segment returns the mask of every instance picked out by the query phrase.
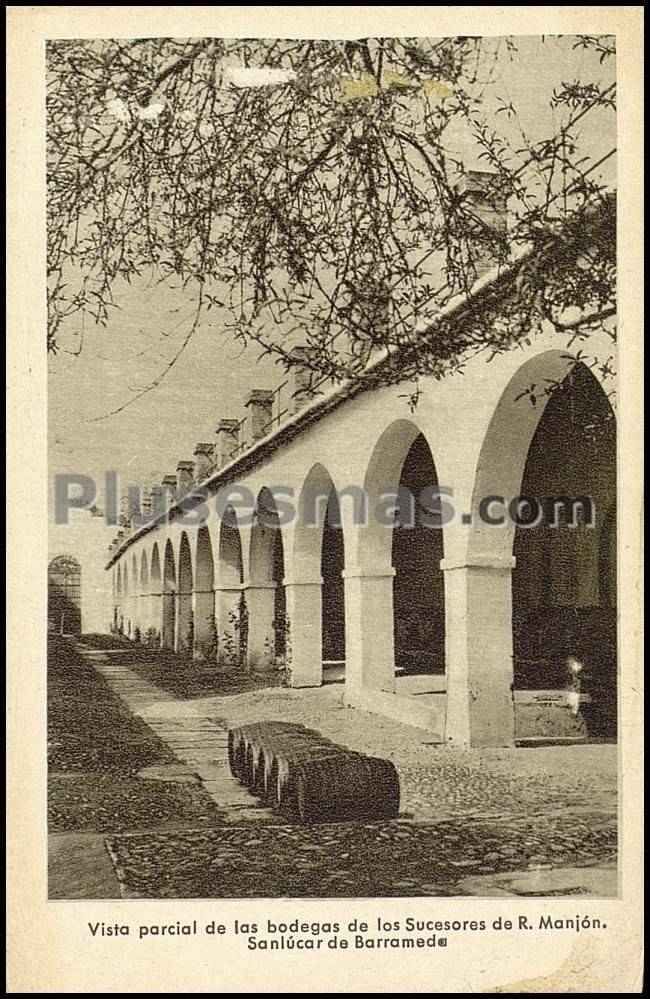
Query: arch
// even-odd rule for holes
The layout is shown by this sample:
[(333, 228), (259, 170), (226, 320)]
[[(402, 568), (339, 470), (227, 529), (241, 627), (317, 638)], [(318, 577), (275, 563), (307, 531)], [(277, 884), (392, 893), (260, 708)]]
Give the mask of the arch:
[(246, 654), (248, 665), (255, 667), (265, 667), (275, 660), (282, 660), (286, 655), (286, 596), (284, 586), (284, 546), (280, 519), (274, 497), (270, 489), (263, 487), (258, 493), (253, 524), (250, 532), (249, 549), (249, 577), (246, 590)]
[(445, 674), (445, 614), (444, 581), (441, 565), (444, 555), (442, 524), (435, 518), (440, 506), (430, 495), (439, 488), (437, 473), (430, 448), (424, 436), (419, 433), (410, 447), (403, 464), (399, 484), (400, 494), (399, 509), (392, 532), (393, 598), (395, 661), (397, 674), (404, 678), (403, 689), (409, 688), (408, 676), (418, 674)]
[(214, 593), (215, 581), (214, 562), (211, 537), (208, 526), (201, 526), (198, 530), (196, 540), (195, 571), (193, 612), (194, 642), (194, 654), (200, 658), (209, 657), (216, 652), (215, 609), (215, 597)]
[(232, 506), (227, 506), (220, 520), (218, 532), (218, 561), (219, 571), (218, 575), (220, 587), (239, 587), (243, 582), (243, 564), (241, 535), (238, 524), (236, 512)]
[(242, 663), (246, 658), (247, 635), (247, 617), (245, 600), (242, 591), (244, 579), (243, 547), (241, 534), (235, 509), (229, 504), (224, 510), (219, 523), (217, 541), (216, 587), (215, 592), (214, 612), (217, 643), (217, 655), (220, 662), (229, 665)]
[(163, 601), (162, 590), (162, 579), (160, 553), (158, 544), (156, 541), (152, 547), (149, 562), (149, 596), (148, 629), (147, 642), (154, 648), (159, 647), (161, 643), (162, 627), (162, 605)]
[(52, 559), (48, 567), (48, 621), (50, 629), (61, 634), (81, 634), (82, 626), (81, 581), (82, 574), (80, 562), (72, 555), (63, 554)]
[[(311, 683), (341, 679), (345, 663), (345, 608), (343, 572), (345, 564), (345, 536), (336, 486), (327, 468), (320, 463), (315, 463), (308, 472), (302, 485), (298, 499), (296, 520), (292, 535), (292, 556), (288, 574), (290, 582), (298, 583), (302, 588), (292, 595), (292, 607), (289, 614), (292, 627), (292, 643), (297, 645), (294, 617), (307, 613), (318, 619), (311, 622), (309, 631), (303, 637), (305, 666), (302, 670)], [(305, 586), (314, 586), (314, 593), (310, 595), (305, 590)], [(299, 604), (309, 602), (309, 611)], [(317, 657), (317, 671), (311, 661)]]
[[(472, 494), (473, 521), (467, 535), (467, 579), (465, 585), (466, 617), (481, 634), (483, 681), (475, 675), (473, 685), (500, 686), (502, 719), (508, 702), (513, 713), (510, 690), (565, 689), (567, 656), (573, 656), (584, 661), (583, 690), (590, 681), (598, 686), (598, 708), (573, 717), (567, 712), (552, 719), (554, 735), (604, 734), (603, 728), (615, 727), (616, 614), (603, 597), (601, 576), (603, 543), (612, 550), (612, 521), (605, 518), (615, 496), (615, 419), (603, 385), (592, 370), (558, 350), (549, 350), (532, 357), (519, 367), (501, 395), (481, 445)], [(517, 523), (500, 502), (496, 510), (505, 516), (498, 527), (485, 522), (485, 504), (488, 497), (503, 497), (506, 509), (512, 498), (527, 496), (532, 502), (530, 527)], [(517, 739), (548, 734), (538, 726), (549, 723), (537, 712), (525, 712), (521, 695), (515, 699), (514, 730)], [(572, 517), (552, 516), (553, 500), (565, 496), (565, 502), (583, 497), (588, 509), (595, 502), (593, 528)], [(467, 633), (463, 641), (467, 646), (478, 640)], [(483, 705), (483, 717), (489, 718), (489, 705)], [(503, 663), (513, 662), (508, 675)], [(598, 425), (602, 436), (593, 436)]]
[(123, 631), (123, 578), (121, 562), (118, 562), (116, 576), (116, 605), (114, 611), (114, 628), (117, 633), (121, 634)]
[(474, 477), (472, 497), (472, 528), (468, 535), (468, 555), (510, 559), (513, 553), (514, 525), (509, 518), (502, 528), (497, 529), (485, 523), (480, 511), (481, 501), (492, 496), (502, 496), (509, 499), (520, 495), (527, 457), (536, 431), (555, 390), (564, 384), (572, 369), (580, 371), (607, 398), (602, 383), (592, 371), (580, 363), (576, 364), (565, 351), (555, 349), (542, 352), (523, 363), (513, 376), (500, 397), (483, 440)]
[(165, 544), (162, 571), (162, 626), (161, 643), (164, 648), (173, 649), (175, 645), (176, 619), (176, 601), (177, 581), (173, 545), (169, 538)]
[(251, 584), (269, 583), (277, 581), (278, 558), (283, 560), (283, 549), (282, 528), (275, 500), (270, 489), (264, 487), (258, 492), (252, 528), (250, 532), (249, 553), (249, 574)]
[(355, 533), (357, 541), (356, 548), (352, 553), (356, 556), (356, 565), (363, 570), (389, 569), (392, 565), (392, 504), (386, 497), (397, 496), (403, 467), (409, 452), (416, 439), (422, 434), (421, 429), (412, 420), (400, 419), (390, 424), (381, 434), (372, 451), (364, 478), (364, 492), (368, 502), (367, 523)]
[(184, 652), (193, 649), (194, 644), (192, 603), (193, 599), (193, 583), (194, 577), (190, 544), (187, 534), (184, 530), (181, 535), (178, 556), (178, 584), (176, 634), (175, 646), (177, 651)]
[(140, 599), (140, 570), (136, 553), (134, 551), (131, 558), (131, 573), (130, 573), (132, 593), (130, 601), (130, 637), (139, 642), (141, 638), (141, 620), (142, 602)]
[[(364, 492), (367, 502), (366, 524), (352, 529), (352, 558), (346, 557), (345, 579), (346, 593), (346, 648), (350, 650), (346, 679), (351, 685), (389, 691), (396, 691), (396, 669), (404, 673), (407, 653), (411, 655), (410, 662), (423, 671), (433, 671), (434, 657), (437, 671), (444, 667), (444, 654), (439, 651), (444, 634), (442, 584), (438, 577), (442, 547), (442, 525), (436, 516), (438, 484), (435, 463), (430, 446), (420, 427), (413, 420), (397, 419), (385, 428), (374, 445), (364, 477)], [(406, 619), (412, 608), (417, 579), (423, 568), (414, 556), (416, 548), (396, 536), (407, 529), (422, 531), (420, 539), (435, 540), (435, 553), (427, 543), (427, 555), (434, 564), (426, 567), (430, 586), (433, 579), (439, 582), (437, 599), (427, 595), (427, 613), (432, 617), (432, 605), (436, 606), (437, 620), (430, 623), (428, 642), (436, 647), (437, 656), (427, 653), (415, 631), (425, 628), (421, 616), (410, 625)], [(413, 472), (423, 455), (427, 467), (418, 476)], [(408, 694), (415, 685), (410, 681), (400, 684), (400, 691)], [(419, 590), (424, 593), (427, 583), (422, 581)], [(396, 638), (401, 659), (396, 660)], [(415, 482), (417, 495), (409, 491)]]
[(149, 586), (149, 573), (147, 555), (146, 550), (143, 549), (140, 560), (140, 592), (144, 594), (148, 592)]
[(332, 493), (336, 493), (335, 484), (327, 468), (320, 463), (315, 463), (308, 472), (301, 487), (297, 507), (297, 516), (293, 534), (291, 575), (297, 578), (316, 578), (320, 572), (323, 537), (328, 504)]
[(150, 583), (152, 592), (157, 592), (160, 590), (161, 576), (161, 566), (158, 542), (155, 542), (152, 547), (150, 563)]

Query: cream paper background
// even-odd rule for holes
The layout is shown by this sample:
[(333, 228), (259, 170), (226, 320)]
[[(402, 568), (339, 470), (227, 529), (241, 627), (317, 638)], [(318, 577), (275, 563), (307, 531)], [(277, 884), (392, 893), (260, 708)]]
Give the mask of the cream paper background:
[[(10, 6), (8, 53), (8, 416), (8, 747), (9, 992), (244, 992), (597, 992), (641, 992), (641, 814), (641, 673), (642, 253), (642, 7), (363, 6), (359, 7)], [(52, 37), (219, 36), (323, 36), (489, 34), (555, 34), (616, 34), (618, 39), (619, 223), (619, 496), (620, 790), (621, 873), (619, 899), (449, 899), (307, 900), (47, 901), (45, 720), (47, 515), (45, 297), (44, 40)], [(318, 919), (400, 919), (408, 915), (431, 919), (515, 917), (521, 912), (535, 922), (540, 914), (599, 917), (608, 929), (581, 933), (541, 931), (450, 934), (448, 949), (392, 951), (247, 952), (244, 938), (92, 938), (87, 921), (161, 923), (196, 918), (201, 921)]]

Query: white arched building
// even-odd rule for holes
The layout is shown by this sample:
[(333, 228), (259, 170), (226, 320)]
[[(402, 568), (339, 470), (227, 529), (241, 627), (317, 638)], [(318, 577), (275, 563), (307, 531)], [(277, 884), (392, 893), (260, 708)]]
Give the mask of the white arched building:
[[(611, 383), (602, 383), (599, 366), (572, 365), (563, 339), (549, 330), (487, 362), (480, 352), (468, 360), (463, 373), (423, 381), (420, 401), (412, 413), (403, 385), (367, 389), (343, 384), (268, 427), (268, 394), (253, 393), (249, 406), (251, 436), (246, 446), (235, 446), (232, 421), (221, 422), (215, 445), (197, 445), (194, 472), (179, 464), (179, 489), (168, 515), (123, 532), (111, 548), (108, 566), (113, 580), (114, 624), (125, 632), (201, 656), (243, 655), (250, 668), (263, 668), (284, 657), (293, 686), (317, 686), (329, 675), (344, 675), (346, 703), (397, 717), (430, 729), (432, 741), (474, 746), (509, 746), (522, 734), (544, 734), (535, 721), (562, 687), (557, 665), (570, 653), (583, 657), (595, 699), (616, 700), (615, 433), (609, 398)], [(502, 504), (521, 494), (542, 497), (589, 496), (594, 502), (594, 526), (523, 528), (508, 519), (496, 526)], [(452, 493), (444, 497), (445, 511), (454, 517), (439, 530), (426, 525), (426, 502), (410, 526), (395, 515), (387, 496), (405, 487), (416, 493), (435, 485)], [(194, 514), (181, 516), (182, 496), (198, 483), (207, 497)], [(605, 331), (589, 341), (589, 354), (603, 358), (612, 354), (612, 340)], [(538, 385), (533, 405), (528, 389)], [(559, 386), (547, 395), (538, 387)], [(482, 286), (499, 280), (488, 274)]]

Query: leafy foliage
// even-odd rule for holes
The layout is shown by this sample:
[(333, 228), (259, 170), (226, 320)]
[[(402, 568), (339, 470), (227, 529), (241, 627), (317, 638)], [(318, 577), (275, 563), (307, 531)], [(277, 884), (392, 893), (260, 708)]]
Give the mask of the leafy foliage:
[[(201, 322), (212, 320), (244, 343), (255, 342), (289, 368), (296, 344), (314, 385), (325, 379), (365, 378), (368, 361), (382, 351), (389, 357), (377, 378), (398, 381), (460, 367), (469, 351), (503, 351), (547, 322), (570, 339), (587, 337), (615, 312), (613, 205), (596, 179), (596, 170), (614, 150), (595, 163), (584, 157), (578, 138), (590, 111), (614, 111), (615, 88), (594, 80), (568, 80), (547, 98), (558, 126), (553, 134), (533, 141), (518, 124), (518, 109), (507, 99), (488, 114), (484, 94), (498, 60), (517, 58), (514, 40), (455, 37), (439, 39), (293, 40), (159, 39), (59, 40), (47, 44), (49, 350), (58, 350), (69, 318), (80, 313), (96, 324), (106, 324), (124, 282), (179, 280), (196, 307), (179, 347), (147, 391), (172, 367)], [(467, 294), (489, 262), (504, 265), (526, 244), (538, 251), (516, 267), (505, 312), (486, 296), (476, 299), (460, 342), (438, 317), (458, 294)], [(450, 135), (460, 129), (470, 138), (485, 168), (479, 210)], [(572, 43), (577, 52), (591, 51), (601, 64), (614, 57), (613, 39), (580, 35)], [(600, 239), (585, 239), (586, 222), (598, 216)], [(422, 330), (436, 332), (422, 351)], [(549, 46), (571, 43), (564, 39), (545, 39)], [(508, 232), (500, 221), (507, 204)]]

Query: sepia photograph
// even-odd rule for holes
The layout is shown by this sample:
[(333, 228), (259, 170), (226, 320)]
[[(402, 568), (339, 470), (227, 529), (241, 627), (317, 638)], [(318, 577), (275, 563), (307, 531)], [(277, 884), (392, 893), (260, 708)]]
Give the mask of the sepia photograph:
[[(334, 950), (393, 951), (437, 952), (501, 926), (457, 903), (517, 901), (514, 929), (540, 936), (605, 934), (607, 923), (594, 901), (621, 904), (621, 699), (637, 663), (621, 653), (620, 586), (638, 567), (620, 534), (620, 407), (626, 403), (619, 348), (619, 57), (615, 32), (430, 33), (374, 31), (369, 16), (350, 37), (292, 34), (288, 8), (254, 8), (283, 12), (282, 31), (182, 34), (121, 30), (117, 7), (114, 34), (55, 32), (43, 40), (46, 326), (36, 347), (47, 356), (47, 577), (41, 681), (43, 720), (38, 749), (46, 771), (46, 893), (49, 904), (96, 902), (84, 923), (89, 950), (102, 938), (232, 936), (246, 953)], [(212, 909), (212, 925), (189, 908), (150, 909), (137, 928), (129, 917), (141, 901), (294, 902), (261, 920), (242, 909)], [(381, 902), (380, 914), (357, 926), (355, 904)], [(319, 900), (316, 917), (301, 922), (300, 901)], [(390, 910), (395, 900), (435, 903), (425, 909)]]

